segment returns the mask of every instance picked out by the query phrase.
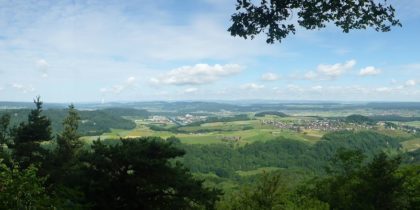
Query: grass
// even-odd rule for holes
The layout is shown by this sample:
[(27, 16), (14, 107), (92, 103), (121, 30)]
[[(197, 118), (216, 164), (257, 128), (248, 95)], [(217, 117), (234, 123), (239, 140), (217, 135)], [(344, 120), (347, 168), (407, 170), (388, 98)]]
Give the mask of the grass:
[(409, 140), (401, 142), (401, 144), (404, 150), (407, 151), (413, 151), (420, 148), (420, 138), (416, 138), (416, 139)]
[(400, 140), (405, 140), (412, 139), (413, 137), (413, 135), (404, 131), (400, 130), (393, 130), (380, 128), (378, 131), (383, 134), (396, 138)]
[(400, 125), (405, 125), (414, 127), (419, 128), (420, 128), (420, 121), (412, 121), (410, 122), (402, 122), (404, 123), (398, 122)]

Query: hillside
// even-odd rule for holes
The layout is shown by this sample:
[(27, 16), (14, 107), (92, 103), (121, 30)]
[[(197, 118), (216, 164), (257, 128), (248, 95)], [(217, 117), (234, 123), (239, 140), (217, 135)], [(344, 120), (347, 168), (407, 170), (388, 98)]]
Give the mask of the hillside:
[[(110, 128), (119, 129), (132, 129), (136, 127), (136, 124), (131, 120), (123, 118), (125, 116), (134, 116), (140, 118), (147, 118), (149, 115), (148, 111), (135, 109), (125, 108), (108, 108), (110, 109), (96, 110), (78, 110), (81, 118), (80, 124), (79, 131), (82, 135), (88, 136), (93, 135), (99, 135), (111, 131)], [(44, 114), (51, 120), (52, 124), (52, 129), (53, 133), (58, 133), (62, 131), (62, 122), (67, 114), (67, 109), (48, 109), (44, 110)], [(18, 125), (19, 123), (27, 120), (27, 116), (31, 110), (27, 109), (9, 109), (7, 110), (0, 110), (0, 115), (7, 113), (11, 115), (11, 125)]]

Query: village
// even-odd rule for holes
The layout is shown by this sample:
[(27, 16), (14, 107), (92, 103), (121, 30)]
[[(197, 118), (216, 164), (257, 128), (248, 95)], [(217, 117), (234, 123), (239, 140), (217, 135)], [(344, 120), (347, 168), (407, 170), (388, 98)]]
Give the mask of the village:
[[(297, 132), (301, 132), (305, 130), (310, 130), (326, 132), (345, 130), (376, 130), (381, 127), (385, 129), (394, 130), (400, 130), (406, 132), (415, 134), (420, 132), (420, 129), (415, 127), (389, 122), (380, 121), (375, 123), (361, 123), (349, 122), (344, 119), (336, 118), (325, 118), (321, 119), (299, 119), (286, 121), (275, 119), (260, 119), (259, 123), (264, 126), (270, 126), (270, 127), (282, 130), (289, 130)], [(153, 124), (187, 126), (193, 123), (206, 121), (209, 116), (186, 114), (179, 116), (170, 116), (154, 115), (149, 117), (146, 121)], [(241, 137), (229, 136), (221, 138), (224, 141), (239, 141)]]
[(173, 117), (162, 116), (158, 115), (150, 116), (147, 120), (148, 122), (156, 124), (174, 124), (184, 126), (195, 122), (204, 121), (207, 119), (207, 116), (200, 116), (188, 114), (185, 114), (185, 115)]
[(363, 124), (348, 123), (342, 120), (338, 119), (333, 119), (311, 120), (299, 120), (292, 122), (285, 122), (273, 120), (266, 120), (264, 119), (260, 121), (262, 125), (267, 125), (272, 126), (279, 129), (285, 129), (294, 131), (299, 132), (303, 130), (313, 130), (329, 132), (329, 131), (348, 130), (371, 129), (375, 128), (373, 125)]

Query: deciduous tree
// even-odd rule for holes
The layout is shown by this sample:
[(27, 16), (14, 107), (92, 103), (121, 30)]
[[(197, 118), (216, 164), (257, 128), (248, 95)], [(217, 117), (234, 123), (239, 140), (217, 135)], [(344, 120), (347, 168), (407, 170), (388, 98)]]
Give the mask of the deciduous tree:
[[(265, 33), (267, 37), (266, 42), (271, 44), (277, 41), (281, 42), (285, 38), (291, 33), (296, 33), (296, 24), (308, 30), (324, 28), (331, 22), (341, 29), (346, 33), (354, 29), (364, 29), (371, 27), (378, 31), (386, 32), (391, 30), (391, 26), (401, 26), (400, 22), (395, 16), (395, 10), (392, 6), (387, 4), (387, 0), (377, 2), (374, 0), (261, 0), (259, 4), (253, 3), (256, 1), (250, 0), (237, 0), (236, 11), (232, 16), (232, 25), (228, 30), (232, 36), (239, 36), (246, 39), (249, 37), (252, 39), (257, 35), (261, 33)], [(296, 18), (297, 23), (294, 22)]]

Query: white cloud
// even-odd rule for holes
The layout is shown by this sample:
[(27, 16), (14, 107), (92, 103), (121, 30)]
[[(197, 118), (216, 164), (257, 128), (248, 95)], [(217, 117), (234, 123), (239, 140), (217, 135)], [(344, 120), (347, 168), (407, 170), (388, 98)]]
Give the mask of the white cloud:
[(392, 91), (393, 89), (389, 87), (381, 87), (374, 89), (378, 92), (388, 92), (388, 93)]
[(309, 80), (316, 80), (314, 79), (322, 80), (326, 80), (335, 79), (340, 76), (341, 76), (352, 69), (356, 64), (356, 60), (350, 60), (344, 63), (338, 63), (330, 65), (331, 64), (319, 64), (317, 67), (316, 71), (310, 71), (306, 73), (305, 74), (303, 78)]
[(189, 88), (188, 88), (184, 90), (184, 93), (194, 93), (198, 91), (198, 89), (193, 87)]
[(350, 53), (350, 50), (348, 49), (340, 48), (335, 50), (334, 49), (334, 53), (338, 54), (339, 55), (344, 55)]
[(318, 74), (313, 71), (308, 71), (310, 72), (305, 73), (304, 78), (308, 80), (312, 80), (316, 78), (317, 78)]
[(122, 92), (135, 86), (135, 84), (136, 78), (132, 76), (128, 78), (127, 78), (125, 82), (122, 84), (115, 85), (109, 88), (101, 88), (100, 91), (101, 93), (105, 93), (120, 94)]
[(165, 74), (155, 77), (151, 78), (150, 81), (155, 84), (178, 85), (201, 85), (211, 83), (215, 81), (219, 80), (225, 77), (237, 74), (242, 71), (242, 67), (237, 64), (231, 64), (221, 65), (217, 64), (212, 66), (207, 64), (197, 64), (193, 66), (185, 66), (171, 70)]
[(318, 73), (331, 77), (335, 77), (340, 76), (346, 72), (347, 71), (351, 70), (356, 63), (356, 61), (354, 60), (350, 60), (343, 64), (339, 63), (331, 65), (327, 65), (323, 64), (318, 65), (317, 70)]
[(130, 77), (126, 80), (126, 85), (129, 86), (133, 85), (135, 82), (136, 78), (132, 76)]
[(320, 91), (324, 88), (320, 85), (315, 86), (311, 87), (312, 90), (315, 91)]
[(34, 92), (35, 90), (35, 88), (31, 85), (24, 85), (17, 83), (13, 83), (11, 86), (17, 90), (23, 93), (25, 93)]
[(381, 73), (381, 69), (376, 68), (373, 66), (367, 66), (367, 67), (360, 69), (359, 74), (361, 76), (368, 76), (377, 75)]
[(290, 85), (287, 85), (287, 90), (293, 92), (304, 92), (304, 89), (297, 85), (292, 84), (288, 84)]
[(264, 85), (260, 85), (255, 83), (248, 83), (243, 85), (242, 84), (241, 89), (250, 90), (256, 90), (263, 89), (264, 87)]
[(40, 59), (36, 61), (36, 66), (39, 72), (40, 71), (42, 73), (42, 77), (47, 77), (48, 75), (49, 65), (47, 61), (43, 59)]
[(412, 80), (407, 80), (405, 83), (406, 86), (411, 87), (416, 85), (418, 83), (416, 81), (411, 79)]
[(307, 100), (317, 100), (321, 99), (326, 100), (366, 100), (367, 97), (370, 100), (391, 100), (400, 99), (402, 95), (409, 96), (419, 96), (420, 91), (412, 88), (410, 89), (403, 85), (391, 86), (373, 86), (347, 85), (323, 86), (319, 85), (313, 86), (301, 86), (293, 84), (290, 84), (285, 87), (285, 91), (278, 91), (278, 89), (273, 89), (270, 94), (274, 94), (281, 95), (281, 97), (289, 99), (294, 99), (299, 98)]
[(277, 74), (273, 73), (268, 72), (270, 73), (266, 73), (261, 76), (261, 79), (265, 81), (275, 81), (280, 79), (280, 78)]

